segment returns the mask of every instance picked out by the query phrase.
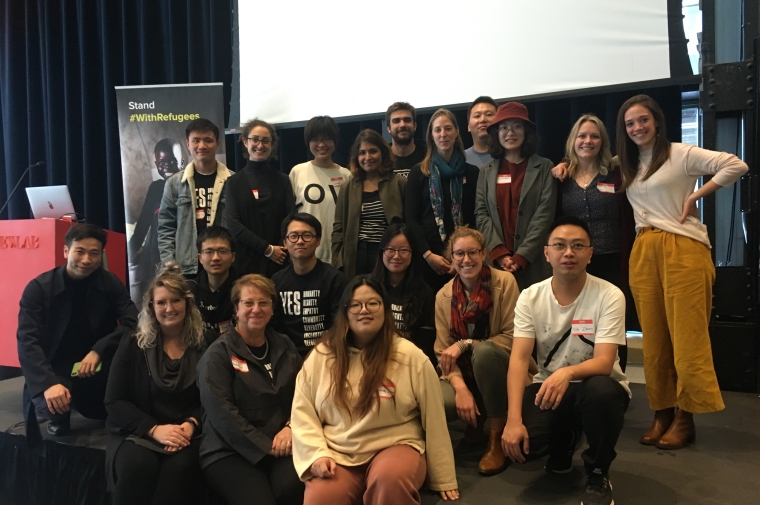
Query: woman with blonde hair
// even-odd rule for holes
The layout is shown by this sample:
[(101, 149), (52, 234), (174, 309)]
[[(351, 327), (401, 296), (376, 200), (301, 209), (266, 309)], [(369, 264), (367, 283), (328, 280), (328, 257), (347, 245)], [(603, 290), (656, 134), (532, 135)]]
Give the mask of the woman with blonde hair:
[(594, 114), (584, 114), (576, 122), (571, 130), (566, 143), (566, 174), (559, 186), (558, 215), (577, 217), (587, 223), (594, 246), (594, 256), (587, 268), (588, 273), (612, 283), (624, 291), (628, 301), (632, 300), (628, 288), (628, 260), (634, 237), (633, 213), (625, 193), (620, 191), (622, 180), (616, 159), (611, 158), (610, 142), (603, 122)]
[(341, 299), (341, 307), (334, 324), (307, 358), (298, 376), (292, 414), (294, 446), (293, 455), (297, 473), (306, 484), (304, 503), (310, 505), (396, 504), (409, 505), (421, 503), (419, 489), (426, 480), (429, 488), (440, 493), (442, 500), (458, 499), (453, 453), (444, 417), (443, 403), (436, 373), (430, 361), (418, 347), (397, 335), (389, 301), (380, 283), (368, 276), (358, 276), (349, 283)]
[(133, 338), (123, 338), (114, 358), (108, 381), (105, 403), (108, 414), (107, 425), (109, 432), (106, 451), (107, 482), (114, 504), (155, 503), (177, 504), (196, 503), (199, 493), (198, 484), (202, 478), (197, 460), (201, 428), (201, 403), (196, 381), (196, 369), (203, 353), (217, 335), (211, 331), (205, 331), (189, 285), (174, 265), (158, 274), (145, 293), (136, 331)]
[(431, 117), (427, 131), (427, 154), (421, 163), (410, 170), (406, 192), (404, 212), (405, 221), (418, 239), (419, 251), (414, 252), (425, 260), (429, 268), (424, 269), (423, 276), (435, 293), (451, 278), (453, 271), (450, 261), (443, 257), (444, 246), (449, 236), (457, 226), (475, 225), (475, 204), (479, 173), (478, 167), (466, 163), (463, 144), (455, 116), (448, 109), (439, 109)]
[[(469, 427), (468, 439), (481, 434), (484, 420), (489, 418), (489, 435), (488, 446), (479, 463), (478, 469), (481, 474), (494, 475), (503, 471), (508, 464), (501, 446), (501, 434), (506, 424), (507, 404), (507, 373), (512, 345), (514, 325), (514, 311), (519, 294), (517, 283), (511, 273), (485, 265), (488, 252), (484, 236), (477, 230), (467, 227), (459, 227), (451, 234), (447, 248), (447, 256), (451, 258), (456, 274), (436, 295), (435, 310), (436, 341), (435, 350), (442, 374), (440, 383), (448, 421), (460, 417)], [(538, 370), (532, 361), (531, 374)]]
[(277, 298), (274, 282), (258, 274), (249, 274), (236, 281), (231, 292), (231, 300), (235, 310), (235, 327), (211, 345), (198, 366), (198, 385), (204, 410), (204, 435), (200, 449), (200, 463), (207, 481), (230, 505), (256, 503), (262, 505), (300, 505), (303, 501), (303, 486), (293, 468), (290, 413), (296, 377), (301, 365), (301, 358), (291, 340), (273, 329), (269, 324)]

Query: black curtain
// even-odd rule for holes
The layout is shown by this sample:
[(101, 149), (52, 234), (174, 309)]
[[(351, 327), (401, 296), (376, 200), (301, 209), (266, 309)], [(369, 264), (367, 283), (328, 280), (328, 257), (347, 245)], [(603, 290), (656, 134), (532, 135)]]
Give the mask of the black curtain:
[[(21, 186), (68, 184), (76, 210), (84, 214), (88, 221), (116, 231), (125, 231), (119, 138), (114, 86), (208, 82), (223, 82), (225, 114), (227, 122), (232, 76), (232, 0), (0, 0), (0, 170), (0, 202), (5, 200), (26, 166), (44, 160), (45, 167), (33, 169)], [(540, 133), (539, 154), (556, 161), (562, 158), (567, 133), (575, 120), (584, 112), (597, 113), (606, 124), (614, 145), (614, 123), (618, 108), (626, 98), (643, 91), (653, 96), (664, 109), (668, 122), (668, 137), (674, 141), (680, 140), (680, 85), (599, 93), (567, 98), (535, 99), (526, 102)], [(281, 128), (278, 167), (284, 172), (312, 157), (303, 141), (303, 128)], [(382, 117), (340, 123), (341, 138), (336, 150), (335, 162), (347, 167), (351, 142), (364, 127), (381, 131)], [(21, 219), (31, 217), (24, 189), (17, 193), (0, 219)], [(235, 170), (245, 165), (236, 134), (226, 138), (229, 167)], [(466, 107), (454, 107), (466, 148), (473, 142), (467, 132)], [(423, 140), (431, 112), (418, 115), (417, 139)]]
[[(185, 83), (224, 82), (225, 121), (229, 114), (228, 108), (232, 70), (232, 0), (100, 0), (82, 1), (60, 0), (0, 0), (0, 170), (0, 202), (5, 200), (26, 166), (44, 160), (46, 167), (34, 169), (21, 186), (64, 184), (69, 186), (75, 208), (91, 222), (122, 233), (125, 229), (119, 136), (114, 86)], [(31, 217), (25, 193), (19, 190), (0, 219), (22, 219)]]

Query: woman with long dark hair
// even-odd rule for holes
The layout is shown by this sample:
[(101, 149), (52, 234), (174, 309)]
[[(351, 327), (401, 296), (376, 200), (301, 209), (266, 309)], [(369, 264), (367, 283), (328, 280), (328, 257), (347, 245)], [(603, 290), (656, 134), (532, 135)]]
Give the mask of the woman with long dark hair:
[(367, 276), (358, 276), (349, 283), (341, 300), (341, 308), (332, 327), (307, 358), (298, 376), (292, 414), (294, 464), (298, 474), (307, 484), (303, 503), (328, 505), (385, 504), (411, 505), (420, 503), (419, 489), (426, 480), (429, 488), (440, 493), (443, 499), (458, 499), (458, 494), (452, 447), (446, 426), (438, 378), (432, 365), (423, 352), (410, 342), (397, 336), (389, 300), (379, 282)]
[[(692, 414), (720, 411), (724, 405), (714, 369), (708, 327), (712, 302), (712, 286), (715, 276), (707, 230), (698, 217), (697, 201), (723, 187), (731, 185), (748, 170), (747, 165), (732, 154), (710, 151), (681, 143), (672, 143), (667, 139), (664, 114), (656, 102), (646, 95), (637, 95), (626, 101), (620, 108), (617, 119), (617, 150), (622, 176), (622, 185), (633, 208), (637, 233), (630, 259), (630, 285), (643, 333), (644, 367), (648, 399), (655, 414), (653, 424), (640, 440), (644, 445), (655, 445), (662, 449), (678, 449), (695, 440), (695, 426)], [(695, 192), (695, 185), (701, 176), (713, 176)]]
[(427, 154), (421, 163), (413, 167), (409, 172), (404, 211), (405, 222), (409, 225), (418, 241), (419, 250), (415, 252), (426, 261), (428, 267), (423, 269), (423, 276), (435, 293), (454, 275), (451, 262), (443, 256), (446, 241), (455, 228), (464, 225), (475, 226), (475, 204), (479, 173), (478, 167), (466, 163), (463, 144), (455, 116), (448, 109), (439, 109), (431, 117), (427, 131)]
[(413, 247), (414, 239), (408, 226), (402, 223), (394, 223), (387, 228), (380, 242), (379, 258), (372, 276), (382, 284), (389, 298), (396, 328), (399, 335), (415, 343), (430, 359), (433, 364), (437, 364), (434, 349), (435, 336), (434, 309), (435, 295), (419, 273), (421, 265)]
[(196, 369), (203, 353), (217, 335), (211, 330), (204, 331), (202, 319), (187, 281), (179, 272), (179, 267), (169, 267), (158, 274), (144, 294), (137, 330), (134, 337), (122, 339), (110, 370), (105, 402), (108, 413), (107, 425), (109, 432), (106, 451), (107, 480), (113, 504), (160, 503), (183, 505), (197, 502), (202, 478), (198, 461), (202, 413), (199, 390), (196, 384)]
[(552, 275), (551, 270), (543, 255), (543, 248), (548, 238), (549, 228), (555, 217), (557, 188), (551, 174), (552, 162), (536, 154), (538, 138), (536, 125), (529, 119), (527, 107), (517, 102), (510, 102), (500, 106), (488, 130), (491, 136), (490, 154), (495, 159), (482, 167), (478, 185), (475, 211), (478, 229), (485, 237), (493, 264), (503, 270), (513, 273), (521, 290)]
[(357, 136), (351, 149), (350, 167), (353, 177), (341, 190), (336, 204), (334, 224), (332, 230), (332, 264), (343, 271), (349, 279), (356, 275), (369, 274), (375, 268), (381, 236), (391, 222), (403, 220), (404, 191), (407, 182), (405, 178), (394, 173), (393, 157), (389, 146), (380, 134), (370, 129), (365, 129)]

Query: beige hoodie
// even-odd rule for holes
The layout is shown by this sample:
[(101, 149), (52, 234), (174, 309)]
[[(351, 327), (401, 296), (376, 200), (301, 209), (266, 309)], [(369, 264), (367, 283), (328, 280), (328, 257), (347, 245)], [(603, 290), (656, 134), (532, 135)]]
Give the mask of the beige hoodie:
[[(332, 359), (325, 344), (319, 344), (306, 360), (298, 376), (292, 410), (293, 458), (296, 470), (303, 482), (311, 478), (310, 467), (317, 458), (329, 457), (342, 466), (358, 466), (369, 462), (376, 453), (393, 445), (406, 444), (427, 455), (427, 484), (434, 492), (457, 489), (453, 452), (446, 422), (439, 380), (431, 363), (422, 351), (409, 341), (396, 336), (393, 342), (393, 351), (387, 373), (388, 383), (379, 389), (381, 403), (379, 413), (375, 406), (370, 413), (361, 418), (351, 418), (348, 413), (334, 403), (330, 394)], [(351, 348), (348, 381), (353, 391), (357, 391), (363, 372), (358, 349)], [(349, 395), (349, 406), (355, 405), (355, 399)], [(389, 391), (395, 393), (395, 402), (390, 396)]]

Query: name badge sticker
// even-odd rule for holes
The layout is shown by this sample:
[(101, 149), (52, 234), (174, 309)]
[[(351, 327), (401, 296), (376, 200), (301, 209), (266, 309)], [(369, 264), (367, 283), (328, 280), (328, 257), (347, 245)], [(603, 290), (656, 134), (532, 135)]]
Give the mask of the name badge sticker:
[(231, 362), (234, 369), (240, 372), (246, 373), (250, 371), (247, 364), (245, 360), (240, 359), (234, 356), (231, 357)]
[(394, 383), (389, 381), (381, 384), (378, 390), (378, 395), (380, 399), (391, 399), (395, 393), (396, 387)]
[(497, 177), (497, 184), (511, 184), (511, 174), (498, 174)]
[(589, 319), (583, 320), (572, 320), (572, 330), (571, 334), (574, 336), (593, 336), (595, 333), (595, 329), (593, 320)]
[(463, 184), (466, 184), (467, 183), (467, 179), (466, 176), (463, 176)]
[(259, 198), (259, 194), (258, 190), (254, 189), (252, 191), (253, 195), (257, 201)]
[(341, 175), (341, 177), (335, 177), (331, 178), (331, 185), (337, 188), (339, 188), (342, 184), (344, 179)]
[(602, 193), (614, 194), (615, 192), (614, 184), (610, 183), (605, 183), (599, 182), (597, 185), (597, 189)]
[(204, 208), (197, 208), (195, 212), (196, 216), (196, 220), (200, 220), (205, 218), (206, 217), (205, 210)]
[(223, 321), (218, 323), (219, 333), (221, 335), (227, 333), (231, 330), (233, 326), (231, 320), (226, 320), (228, 321)]

